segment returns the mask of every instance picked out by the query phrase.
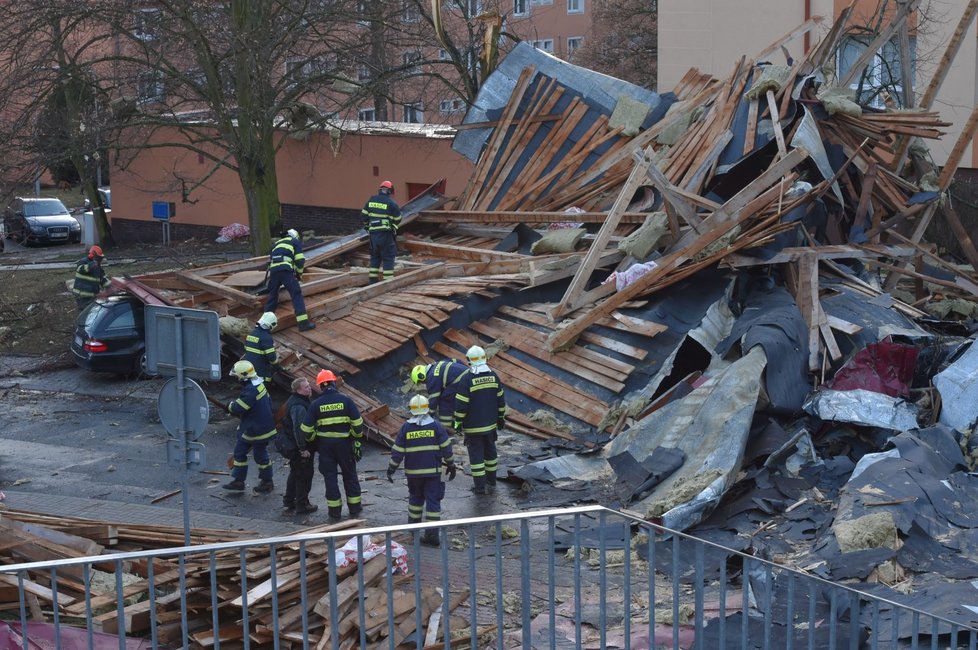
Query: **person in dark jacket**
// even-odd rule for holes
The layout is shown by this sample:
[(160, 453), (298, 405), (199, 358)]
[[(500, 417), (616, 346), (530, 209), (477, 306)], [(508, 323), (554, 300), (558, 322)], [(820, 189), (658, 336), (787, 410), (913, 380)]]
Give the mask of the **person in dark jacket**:
[(230, 374), (240, 380), (243, 385), (239, 397), (227, 406), (231, 415), (241, 417), (237, 432), (237, 440), (233, 453), (232, 480), (221, 487), (227, 490), (239, 492), (244, 491), (248, 468), (248, 455), (250, 451), (259, 469), (259, 484), (253, 488), (256, 493), (270, 493), (274, 488), (272, 477), (272, 466), (267, 447), (268, 442), (277, 432), (270, 398), (262, 378), (258, 376), (251, 361), (239, 360), (233, 367)]
[(313, 454), (308, 448), (301, 427), (310, 405), (311, 385), (306, 378), (297, 378), (291, 384), (292, 393), (285, 404), (285, 414), (281, 424), (282, 429), (275, 438), (276, 447), (281, 454), (288, 459), (290, 471), (287, 481), (283, 504), (287, 511), (297, 511), (300, 515), (317, 511), (319, 507), (308, 501), (315, 469)]
[[(422, 521), (439, 521), (441, 517), (441, 502), (445, 494), (445, 484), (441, 479), (441, 468), (444, 463), (449, 480), (454, 480), (456, 473), (451, 440), (443, 426), (429, 415), (429, 401), (424, 395), (415, 395), (409, 402), (411, 417), (402, 426), (394, 442), (387, 472), (387, 478), (392, 484), (395, 473), (403, 459), (409, 492), (408, 505), (408, 523), (418, 523)], [(424, 532), (422, 543), (438, 545), (438, 532), (432, 528)]]
[(104, 256), (102, 249), (96, 245), (90, 248), (87, 256), (76, 262), (73, 290), (79, 312), (93, 301), (95, 297), (109, 282), (102, 267)]
[(363, 420), (355, 403), (347, 396), (336, 390), (335, 383), (337, 379), (332, 371), (322, 370), (317, 374), (316, 382), (322, 393), (310, 406), (301, 427), (307, 442), (319, 453), (319, 469), (324, 478), (328, 516), (332, 519), (339, 519), (342, 513), (342, 499), (338, 483), (338, 473), (342, 474), (345, 493), (350, 516), (357, 516), (362, 511), (361, 492), (356, 466), (361, 456), (363, 432)]
[(274, 312), (278, 302), (279, 289), (284, 286), (290, 295), (299, 330), (304, 331), (315, 329), (315, 323), (308, 318), (300, 284), (304, 269), (305, 259), (299, 233), (291, 228), (279, 239), (274, 244), (270, 254), (268, 285), (269, 292), (265, 307), (265, 312)]
[(431, 411), (435, 413), (440, 423), (447, 429), (452, 427), (455, 404), (455, 395), (457, 391), (458, 382), (468, 369), (466, 365), (458, 361), (450, 360), (444, 360), (436, 363), (424, 365), (416, 365), (412, 370), (412, 380), (417, 386), (424, 382)]
[(258, 375), (266, 382), (271, 381), (273, 371), (280, 368), (278, 357), (271, 332), (277, 325), (277, 318), (274, 312), (265, 312), (259, 319), (251, 333), (246, 336), (243, 359), (252, 363)]
[(469, 457), (474, 484), (472, 491), (478, 494), (487, 494), (495, 490), (497, 465), (497, 451), (496, 447), (497, 431), (504, 426), (506, 409), (504, 391), (501, 381), (489, 367), (485, 351), (482, 347), (474, 345), (465, 353), (471, 367), (458, 383), (458, 388), (455, 399), (454, 425), (456, 432), (463, 434)]
[(383, 267), (383, 280), (394, 277), (394, 266), (396, 254), (396, 236), (401, 220), (401, 209), (391, 196), (394, 192), (394, 187), (391, 181), (384, 181), (379, 186), (378, 193), (370, 198), (362, 210), (366, 230), (369, 234), (370, 261), (368, 271), (368, 277), (371, 284), (379, 282), (380, 268)]

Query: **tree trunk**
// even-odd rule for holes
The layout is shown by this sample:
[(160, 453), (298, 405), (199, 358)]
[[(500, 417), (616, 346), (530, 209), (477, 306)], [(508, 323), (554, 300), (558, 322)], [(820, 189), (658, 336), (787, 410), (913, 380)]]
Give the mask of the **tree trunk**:
[(280, 208), (275, 161), (275, 153), (272, 143), (272, 137), (271, 134), (258, 143), (258, 155), (239, 158), (238, 163), (239, 176), (244, 193), (248, 214), (252, 251), (255, 256), (269, 253), (272, 241), (272, 233), (280, 230)]

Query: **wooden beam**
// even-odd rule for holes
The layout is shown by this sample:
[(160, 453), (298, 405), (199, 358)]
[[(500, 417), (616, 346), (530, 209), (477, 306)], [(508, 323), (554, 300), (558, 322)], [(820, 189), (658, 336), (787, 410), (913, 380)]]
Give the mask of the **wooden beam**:
[(310, 316), (326, 316), (332, 319), (339, 318), (357, 303), (367, 301), (374, 297), (430, 279), (444, 276), (447, 266), (443, 263), (437, 263), (358, 289), (346, 293), (342, 295), (309, 305), (307, 309)]
[(441, 244), (415, 239), (405, 239), (401, 244), (412, 253), (416, 253), (444, 258), (486, 262), (500, 260), (523, 259), (527, 257), (518, 253), (510, 253), (480, 248)]
[(779, 49), (783, 45), (798, 37), (807, 33), (822, 23), (824, 20), (822, 16), (813, 16), (796, 27), (783, 35), (768, 46), (754, 57), (754, 61), (764, 61)]
[(931, 108), (944, 81), (971, 25), (978, 13), (978, 0), (970, 0), (964, 11), (955, 31), (952, 36), (931, 78), (919, 104), (922, 108), (927, 109)]
[[(657, 163), (653, 162), (646, 167), (647, 177), (659, 191), (663, 198), (686, 223), (698, 232), (703, 232), (702, 220), (696, 215), (696, 210), (685, 197), (674, 191), (675, 187), (658, 167)], [(642, 161), (636, 163), (641, 165)]]
[[(570, 213), (561, 211), (544, 211), (540, 212), (520, 211), (476, 211), (454, 210), (433, 210), (420, 212), (418, 219), (422, 223), (504, 223), (545, 224), (567, 222), (590, 223), (604, 223), (607, 218), (607, 212)], [(636, 224), (642, 224), (647, 217), (647, 213), (629, 212), (622, 214), (619, 223)]]
[(619, 222), (620, 215), (624, 213), (635, 192), (645, 181), (648, 172), (655, 163), (656, 157), (652, 149), (648, 147), (642, 160), (635, 164), (629, 177), (622, 188), (605, 221), (574, 276), (563, 297), (550, 314), (555, 318), (579, 306), (576, 302), (584, 290), (586, 284), (597, 267), (598, 261), (605, 250), (608, 242)]
[(830, 259), (873, 259), (881, 256), (892, 257), (913, 257), (917, 251), (911, 246), (864, 246), (860, 247), (847, 245), (828, 245), (815, 247), (795, 247), (785, 248), (770, 258), (764, 259), (738, 254), (733, 254), (726, 257), (724, 262), (732, 268), (740, 268), (791, 262), (796, 261), (806, 254), (814, 252), (819, 260)]
[(234, 303), (254, 309), (256, 309), (264, 302), (264, 298), (243, 292), (239, 290), (228, 287), (209, 279), (188, 271), (178, 271), (179, 277), (189, 284), (201, 289), (208, 291)]

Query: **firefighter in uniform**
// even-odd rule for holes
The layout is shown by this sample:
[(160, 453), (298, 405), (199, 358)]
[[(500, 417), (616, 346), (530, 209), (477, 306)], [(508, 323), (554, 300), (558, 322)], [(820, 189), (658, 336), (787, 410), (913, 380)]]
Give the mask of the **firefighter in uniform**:
[(310, 406), (311, 386), (307, 378), (297, 378), (291, 384), (292, 393), (285, 404), (285, 416), (282, 421), (282, 430), (275, 438), (276, 447), (281, 454), (288, 459), (290, 471), (286, 485), (286, 490), (283, 500), (283, 506), (288, 511), (297, 511), (300, 515), (317, 511), (319, 507), (309, 501), (309, 496), (315, 471), (313, 452), (308, 449), (305, 438), (301, 431), (301, 427)]
[(269, 292), (265, 307), (265, 312), (273, 312), (277, 306), (279, 289), (284, 286), (291, 296), (293, 309), (299, 329), (304, 332), (315, 328), (315, 323), (309, 320), (306, 310), (300, 284), (304, 268), (305, 259), (299, 233), (293, 229), (289, 229), (284, 236), (275, 242), (270, 254), (268, 286)]
[(319, 469), (324, 478), (328, 516), (333, 519), (339, 519), (342, 513), (342, 500), (338, 482), (338, 472), (342, 474), (348, 509), (351, 516), (356, 516), (362, 511), (360, 483), (357, 476), (356, 465), (362, 454), (363, 420), (357, 407), (349, 397), (338, 392), (335, 386), (336, 376), (331, 370), (320, 370), (315, 381), (323, 394), (310, 405), (301, 427), (307, 441), (319, 454)]
[(400, 206), (390, 197), (394, 192), (394, 187), (391, 181), (383, 181), (380, 185), (377, 194), (371, 197), (361, 211), (365, 222), (365, 227), (369, 233), (370, 257), (368, 275), (371, 285), (379, 280), (380, 269), (383, 265), (383, 280), (391, 279), (394, 274), (394, 265), (396, 254), (396, 236), (401, 220)]
[(273, 370), (280, 369), (278, 357), (274, 345), (274, 341), (270, 331), (277, 326), (277, 318), (274, 312), (269, 311), (264, 313), (260, 318), (251, 333), (247, 335), (244, 350), (244, 360), (251, 362), (255, 368), (257, 374), (266, 382), (271, 380)]
[[(392, 484), (395, 473), (403, 459), (408, 486), (408, 523), (418, 523), (422, 521), (439, 521), (441, 517), (441, 502), (445, 493), (445, 484), (441, 479), (441, 467), (444, 462), (449, 480), (454, 480), (456, 473), (451, 440), (443, 426), (429, 415), (429, 401), (424, 395), (415, 395), (409, 402), (411, 417), (402, 426), (394, 442), (387, 472), (387, 478)], [(422, 543), (438, 545), (438, 532), (432, 528), (423, 532)]]
[(497, 465), (497, 452), (496, 448), (497, 430), (504, 426), (506, 405), (503, 387), (497, 376), (488, 366), (485, 350), (474, 344), (466, 353), (470, 366), (468, 371), (460, 380), (455, 398), (454, 431), (464, 434), (464, 442), (467, 447), (474, 484), (472, 491), (478, 494), (487, 494), (495, 490)]
[(95, 297), (109, 282), (101, 265), (104, 258), (102, 249), (95, 245), (90, 248), (87, 256), (76, 262), (73, 289), (78, 310), (80, 311), (93, 301)]
[(438, 420), (444, 427), (448, 428), (452, 427), (456, 392), (459, 381), (468, 369), (466, 365), (460, 362), (452, 360), (445, 360), (433, 364), (413, 366), (411, 377), (415, 385), (419, 385), (424, 382), (431, 410), (435, 412)]
[(239, 492), (244, 491), (248, 467), (248, 454), (250, 450), (259, 470), (259, 484), (253, 488), (256, 493), (268, 493), (274, 489), (272, 478), (272, 466), (268, 451), (267, 445), (277, 432), (270, 398), (262, 378), (258, 376), (252, 363), (243, 359), (234, 364), (230, 374), (240, 380), (243, 384), (239, 397), (228, 405), (228, 411), (233, 415), (241, 418), (237, 433), (237, 440), (233, 453), (233, 467), (231, 471), (232, 480), (222, 487), (227, 490)]

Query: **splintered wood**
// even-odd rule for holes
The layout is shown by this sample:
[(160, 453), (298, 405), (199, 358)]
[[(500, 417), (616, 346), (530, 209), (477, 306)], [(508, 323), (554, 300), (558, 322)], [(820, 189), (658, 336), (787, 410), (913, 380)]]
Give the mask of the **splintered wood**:
[[(150, 565), (146, 560), (95, 563), (87, 573), (80, 567), (60, 567), (55, 575), (51, 570), (26, 571), (18, 575), (0, 574), (0, 611), (19, 612), (21, 588), (31, 604), (32, 620), (53, 622), (55, 601), (62, 626), (91, 614), (94, 632), (147, 636), (154, 625), (158, 641), (165, 645), (182, 643), (181, 609), (185, 603), (190, 648), (232, 647), (246, 635), (261, 647), (305, 647), (333, 647), (334, 638), (342, 647), (358, 647), (362, 632), (370, 647), (388, 647), (391, 634), (397, 645), (414, 633), (419, 614), (424, 636), (434, 615), (452, 611), (468, 599), (469, 591), (463, 587), (444, 598), (440, 589), (425, 585), (417, 601), (412, 577), (394, 576), (389, 594), (385, 578), (388, 560), (383, 553), (366, 561), (358, 574), (356, 563), (336, 569), (336, 593), (330, 593), (330, 550), (322, 540), (276, 545), (273, 555), (267, 546), (185, 555), (182, 580), (177, 557), (156, 557)], [(81, 558), (115, 552), (182, 546), (183, 530), (166, 526), (141, 526), (44, 515), (10, 510), (0, 512), (0, 558), (6, 564)], [(254, 533), (193, 529), (194, 543), (218, 543), (253, 538)], [(354, 528), (363, 523), (362, 519), (304, 529), (296, 534), (312, 534)], [(120, 602), (116, 584), (123, 584)], [(359, 611), (364, 613), (362, 629)]]

